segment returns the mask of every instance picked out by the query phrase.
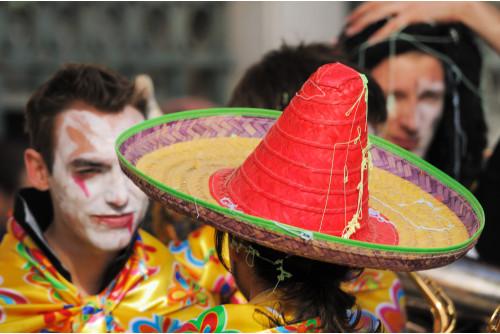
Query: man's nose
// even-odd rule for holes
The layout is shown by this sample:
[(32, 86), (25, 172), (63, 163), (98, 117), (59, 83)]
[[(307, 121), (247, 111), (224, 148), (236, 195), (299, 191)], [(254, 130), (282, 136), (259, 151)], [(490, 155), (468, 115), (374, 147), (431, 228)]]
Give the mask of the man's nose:
[(399, 122), (402, 128), (409, 133), (416, 133), (418, 130), (419, 122), (418, 118), (417, 105), (416, 101), (410, 101), (403, 109), (399, 117)]
[(111, 182), (107, 185), (108, 189), (106, 189), (106, 201), (111, 205), (118, 208), (124, 207), (128, 204), (129, 198), (129, 194), (127, 184), (127, 179), (121, 170), (117, 170), (112, 173), (111, 179), (112, 177)]

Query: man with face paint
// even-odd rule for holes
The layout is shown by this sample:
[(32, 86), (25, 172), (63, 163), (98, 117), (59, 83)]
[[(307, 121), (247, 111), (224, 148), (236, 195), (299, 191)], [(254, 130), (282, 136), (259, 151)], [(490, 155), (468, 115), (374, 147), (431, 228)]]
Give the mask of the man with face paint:
[[(409, 23), (419, 23), (431, 20), (435, 22), (460, 22), (468, 26), (494, 50), (500, 55), (500, 41), (498, 37), (500, 30), (500, 12), (497, 8), (486, 2), (476, 1), (465, 1), (463, 2), (440, 2), (436, 3), (414, 2), (367, 2), (359, 6), (349, 17), (350, 29), (354, 33), (363, 29), (367, 25), (376, 21), (381, 17), (390, 15), (394, 17), (370, 37), (371, 41), (381, 40)], [(479, 184), (475, 193), (483, 208), (487, 222), (476, 248), (482, 260), (500, 267), (500, 255), (498, 251), (497, 237), (500, 233), (500, 221), (497, 206), (500, 201), (500, 194), (498, 190), (500, 186), (500, 142), (497, 142), (492, 154), (488, 159), (479, 181)]]
[(115, 141), (122, 132), (145, 119), (146, 100), (137, 93), (132, 82), (117, 74), (99, 66), (84, 64), (69, 64), (64, 66), (34, 92), (26, 105), (26, 128), (31, 140), (31, 148), (25, 151), (25, 163), (29, 179), (34, 188), (21, 189), (16, 199), (13, 216), (9, 219), (7, 232), (0, 247), (0, 332), (30, 332), (34, 331), (83, 332), (87, 331), (110, 332), (172, 331), (219, 300), (195, 282), (195, 278), (163, 244), (139, 228), (148, 206), (147, 196), (127, 178), (120, 169), (114, 146)]
[(369, 70), (386, 95), (388, 116), (386, 124), (381, 128), (381, 136), (424, 159), (470, 188), (481, 171), (483, 149), (486, 147), (486, 128), (479, 89), (481, 66), (481, 56), (470, 29), (460, 23), (442, 24), (416, 24), (405, 27), (382, 40), (372, 41), (370, 37), (391, 19), (383, 19), (362, 27), (347, 26), (344, 32), (338, 38), (339, 45), (342, 45), (352, 61)]
[(442, 65), (435, 57), (419, 52), (409, 52), (398, 56), (393, 59), (387, 58), (372, 69), (372, 75), (381, 86), (386, 96), (390, 96), (392, 103), (388, 107), (389, 112), (387, 122), (381, 134), (386, 139), (406, 149), (422, 158), (427, 151), (443, 113), (444, 91), (444, 75)]

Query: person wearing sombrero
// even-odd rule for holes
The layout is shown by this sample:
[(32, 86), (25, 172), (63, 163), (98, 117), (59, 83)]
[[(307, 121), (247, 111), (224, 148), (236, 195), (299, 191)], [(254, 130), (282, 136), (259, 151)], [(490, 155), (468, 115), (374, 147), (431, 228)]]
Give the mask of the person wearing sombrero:
[[(367, 86), (365, 77), (346, 66), (336, 63), (322, 66), (310, 77), (283, 113), (257, 109), (205, 110), (173, 114), (147, 122), (128, 130), (117, 140), (117, 150), (123, 171), (153, 199), (192, 216), (229, 235), (229, 263), (238, 286), (250, 303), (242, 305), (219, 305), (184, 324), (180, 331), (333, 331), (374, 329), (377, 323), (358, 318), (352, 310), (356, 300), (339, 288), (340, 283), (348, 279), (352, 268), (374, 268), (402, 271), (429, 269), (449, 264), (464, 255), (475, 243), (484, 225), (482, 209), (474, 197), (454, 180), (413, 155), (382, 140), (367, 136), (366, 111)], [(222, 237), (219, 232), (218, 247), (221, 251)]]
[[(341, 53), (337, 47), (327, 43), (318, 43), (301, 43), (297, 45), (283, 44), (280, 48), (268, 52), (257, 62), (249, 67), (235, 86), (228, 101), (228, 107), (245, 107), (284, 110), (295, 94), (309, 77), (314, 72), (321, 66), (329, 63), (340, 62), (354, 69), (356, 65), (347, 62), (347, 57)], [(401, 281), (396, 273), (391, 271), (374, 269), (366, 269), (351, 281), (342, 283), (341, 287), (344, 291), (355, 294), (357, 304), (362, 310), (362, 317), (372, 317), (377, 318), (388, 332), (404, 332), (407, 324), (406, 298)], [(376, 134), (381, 125), (386, 121), (386, 108), (384, 94), (378, 85), (368, 74), (364, 73), (368, 81), (367, 125), (369, 134)], [(205, 229), (214, 229), (207, 225)]]

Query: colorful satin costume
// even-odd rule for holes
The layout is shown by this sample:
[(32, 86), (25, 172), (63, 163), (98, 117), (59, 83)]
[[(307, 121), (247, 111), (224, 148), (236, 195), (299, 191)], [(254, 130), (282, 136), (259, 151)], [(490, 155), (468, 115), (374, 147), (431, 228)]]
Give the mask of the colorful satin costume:
[[(313, 319), (306, 321), (289, 325), (273, 327), (270, 323), (269, 318), (265, 315), (270, 315), (277, 317), (280, 313), (273, 308), (276, 304), (276, 300), (272, 298), (273, 294), (270, 292), (261, 296), (260, 300), (255, 300), (247, 304), (236, 304), (220, 305), (210, 309), (202, 314), (196, 319), (190, 321), (182, 326), (177, 332), (181, 333), (194, 332), (198, 333), (215, 332), (219, 333), (240, 332), (247, 332), (295, 333), (316, 332), (321, 332), (318, 328), (320, 323), (318, 319)], [(285, 316), (288, 317), (291, 313), (285, 311)]]
[[(360, 276), (344, 285), (344, 289), (356, 295), (358, 304), (362, 309), (360, 325), (364, 331), (377, 326), (377, 319), (381, 321), (382, 327), (389, 332), (405, 332), (406, 312), (404, 295), (400, 281), (394, 272), (369, 269), (365, 269)], [(259, 314), (258, 310), (275, 314), (275, 302), (271, 296), (265, 300), (261, 298), (252, 300), (250, 304), (236, 305), (244, 298), (238, 294), (238, 298), (233, 296), (230, 304), (217, 306), (205, 312), (182, 327), (178, 332), (258, 332), (262, 331), (275, 332), (318, 332), (319, 319), (312, 319), (301, 323), (269, 329), (269, 322), (267, 318)], [(197, 268), (196, 274), (199, 278), (203, 275), (205, 282), (209, 282), (208, 277), (214, 274), (214, 271), (203, 266), (214, 266), (215, 271), (220, 268), (216, 261), (206, 261), (207, 257), (215, 258), (213, 239), (214, 229), (206, 226), (190, 234), (185, 242), (171, 242), (168, 250), (177, 255), (184, 253), (182, 264), (189, 268)], [(200, 257), (204, 253), (206, 257)]]
[[(187, 320), (197, 317), (201, 313), (220, 303), (219, 297), (206, 292), (198, 283), (204, 282), (206, 278), (192, 276), (167, 249), (164, 245), (144, 231), (139, 231), (134, 243), (121, 256), (125, 261), (118, 259), (114, 266), (118, 269), (102, 292), (95, 296), (82, 297), (72, 283), (65, 269), (55, 256), (41, 234), (42, 228), (47, 222), (46, 208), (51, 206), (49, 194), (30, 189), (18, 197), (13, 217), (9, 219), (8, 230), (0, 246), (0, 332), (40, 332), (44, 331), (65, 332), (168, 332), (176, 330)], [(221, 282), (232, 277), (219, 268), (220, 275), (210, 276), (211, 281), (216, 283), (209, 288), (220, 289), (214, 292), (229, 291), (228, 285)], [(35, 221), (35, 217), (45, 222)], [(217, 267), (217, 262), (211, 265)]]
[[(210, 309), (202, 314), (196, 319), (190, 321), (185, 324), (176, 332), (180, 333), (195, 332), (199, 333), (214, 332), (220, 333), (235, 332), (257, 332), (280, 333), (311, 333), (322, 332), (319, 318), (310, 319), (306, 321), (295, 323), (291, 321), (293, 313), (293, 308), (289, 306), (284, 315), (291, 324), (287, 325), (277, 326), (272, 325), (269, 316), (275, 318), (279, 318), (281, 313), (275, 308), (278, 302), (273, 296), (273, 292), (268, 292), (246, 304), (234, 304), (220, 305)], [(358, 324), (356, 332), (372, 332), (378, 327), (378, 320), (363, 315), (359, 324)]]
[[(214, 251), (214, 229), (206, 226), (192, 233), (186, 241), (170, 243), (168, 249), (157, 240), (145, 232), (139, 230), (135, 242), (126, 251), (125, 262), (115, 264), (116, 274), (97, 296), (81, 297), (62, 266), (44, 240), (41, 233), (44, 223), (35, 221), (35, 217), (46, 223), (47, 217), (34, 213), (34, 208), (51, 206), (50, 196), (32, 190), (17, 199), (14, 215), (9, 222), (8, 232), (0, 246), (0, 332), (39, 332), (43, 331), (64, 332), (120, 332), (229, 331), (255, 332), (269, 329), (265, 317), (254, 312), (258, 308), (268, 312), (272, 306), (268, 300), (262, 303), (244, 304), (244, 298), (239, 294), (234, 294), (235, 286), (231, 275), (223, 268)], [(345, 287), (356, 294), (360, 305), (364, 306), (362, 323), (371, 326), (376, 318), (380, 318), (384, 326), (390, 331), (402, 331), (404, 320), (404, 314), (401, 285), (393, 273), (366, 269), (359, 278)], [(313, 319), (303, 323), (272, 329), (268, 331), (316, 331), (319, 321)], [(230, 304), (219, 306), (221, 300)]]

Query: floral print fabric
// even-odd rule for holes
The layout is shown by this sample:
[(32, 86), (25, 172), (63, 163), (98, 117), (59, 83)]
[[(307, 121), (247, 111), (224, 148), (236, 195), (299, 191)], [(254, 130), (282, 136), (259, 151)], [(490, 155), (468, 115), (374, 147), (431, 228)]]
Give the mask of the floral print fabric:
[[(238, 292), (233, 279), (218, 260), (214, 250), (214, 229), (206, 226), (192, 233), (186, 241), (169, 243), (168, 248), (144, 231), (140, 231), (131, 256), (122, 270), (104, 291), (94, 296), (82, 297), (73, 284), (60, 275), (18, 223), (12, 217), (9, 222), (9, 231), (0, 246), (0, 332), (211, 332), (318, 332), (319, 321), (315, 319), (286, 326), (271, 328), (263, 313), (271, 314), (275, 312), (270, 305), (247, 305), (243, 296)], [(363, 308), (362, 324), (368, 328), (378, 318), (389, 331), (398, 332), (403, 330), (405, 321), (404, 298), (399, 280), (394, 273), (367, 269), (362, 275), (345, 285), (345, 289), (357, 295), (359, 305)]]
[(94, 296), (82, 297), (74, 285), (57, 272), (52, 265), (18, 223), (12, 217), (9, 222), (9, 230), (0, 246), (0, 332), (155, 332), (170, 332), (180, 328), (182, 324), (219, 303), (219, 299), (198, 284), (200, 277), (193, 277), (160, 242), (143, 231), (139, 231), (132, 254), (124, 267), (103, 292)]
[[(249, 305), (240, 293), (232, 294), (235, 285), (232, 276), (224, 275), (224, 271), (215, 254), (214, 245), (214, 228), (205, 226), (191, 234), (187, 240), (182, 242), (170, 242), (169, 249), (186, 268), (190, 268), (192, 274), (203, 279), (201, 284), (212, 290), (224, 292), (231, 297), (228, 304), (217, 306), (203, 313), (197, 318), (180, 328), (177, 332), (258, 332), (262, 331), (273, 332), (318, 332), (319, 319), (313, 319), (292, 325), (273, 328), (269, 328), (269, 320), (260, 316), (258, 310), (270, 314), (276, 314), (271, 304), (261, 305)], [(376, 327), (379, 319), (383, 329), (389, 332), (405, 332), (406, 312), (404, 294), (400, 280), (394, 272), (371, 269), (365, 269), (360, 276), (343, 285), (343, 289), (355, 295), (362, 312), (360, 325), (362, 331)], [(228, 259), (224, 261), (229, 264)]]

